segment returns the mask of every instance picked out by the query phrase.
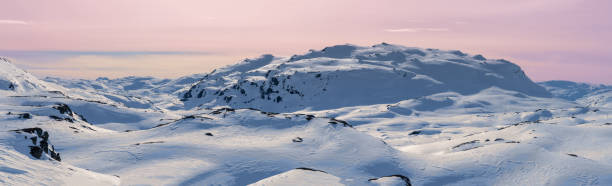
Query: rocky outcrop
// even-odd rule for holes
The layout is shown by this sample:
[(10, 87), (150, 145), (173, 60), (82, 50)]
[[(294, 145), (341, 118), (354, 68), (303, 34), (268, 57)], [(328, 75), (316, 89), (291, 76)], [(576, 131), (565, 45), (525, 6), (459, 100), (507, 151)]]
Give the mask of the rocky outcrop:
[(40, 128), (37, 127), (33, 128), (26, 128), (12, 131), (22, 136), (24, 140), (31, 142), (31, 145), (28, 145), (29, 151), (29, 155), (34, 158), (39, 159), (45, 159), (52, 160), (61, 161), (60, 153), (56, 152), (54, 146), (50, 143), (49, 138), (49, 133)]

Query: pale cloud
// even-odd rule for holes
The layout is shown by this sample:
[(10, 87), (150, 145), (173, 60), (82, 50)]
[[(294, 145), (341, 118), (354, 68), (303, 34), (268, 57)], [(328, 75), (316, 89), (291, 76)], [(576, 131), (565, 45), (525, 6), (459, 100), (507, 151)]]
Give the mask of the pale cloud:
[(386, 32), (418, 32), (418, 30), (413, 28), (403, 28), (399, 29), (385, 29)]
[(0, 24), (11, 24), (22, 25), (26, 25), (30, 23), (24, 21), (18, 20), (0, 20)]
[(174, 78), (186, 75), (201, 73), (208, 73), (214, 69), (238, 62), (242, 57), (235, 56), (196, 54), (151, 54), (153, 55), (146, 54), (144, 55), (77, 55), (58, 58), (43, 62), (24, 58), (13, 61), (14, 63), (28, 71), (40, 77), (49, 76), (71, 78), (81, 78), (90, 79), (98, 77), (106, 77), (115, 78), (129, 76), (151, 76), (167, 78)]
[(425, 31), (436, 32), (446, 32), (450, 30), (447, 28), (422, 28), (421, 30)]
[(386, 29), (383, 31), (390, 32), (446, 32), (450, 30), (447, 28), (401, 28), (399, 29)]

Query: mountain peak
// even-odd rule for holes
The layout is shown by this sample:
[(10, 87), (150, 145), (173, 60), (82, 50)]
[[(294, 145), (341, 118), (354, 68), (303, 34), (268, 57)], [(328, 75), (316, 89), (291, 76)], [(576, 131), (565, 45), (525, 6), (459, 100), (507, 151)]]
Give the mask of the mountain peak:
[(383, 43), (367, 47), (348, 44), (326, 47), (320, 50), (311, 50), (305, 54), (295, 55), (289, 58), (278, 58), (268, 54), (253, 60), (248, 59), (235, 65), (225, 67), (206, 76), (182, 95), (183, 103), (189, 107), (212, 107), (216, 106), (253, 107), (268, 111), (293, 111), (305, 109), (327, 109), (364, 104), (375, 104), (392, 103), (442, 92), (455, 92), (466, 95), (476, 93), (487, 88), (494, 87), (520, 92), (531, 96), (550, 97), (549, 92), (531, 81), (518, 66), (508, 61), (487, 59), (480, 55), (470, 55), (457, 50), (446, 51), (442, 50), (400, 46)]
[(48, 83), (41, 81), (29, 73), (15, 66), (9, 58), (0, 57), (0, 91), (6, 91), (14, 93), (27, 93), (45, 91), (53, 91), (56, 89), (51, 89)]

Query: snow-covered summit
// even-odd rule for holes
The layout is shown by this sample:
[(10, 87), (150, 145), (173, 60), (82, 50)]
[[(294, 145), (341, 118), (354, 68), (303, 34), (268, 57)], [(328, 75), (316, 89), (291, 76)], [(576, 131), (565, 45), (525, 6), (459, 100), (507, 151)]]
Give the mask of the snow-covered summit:
[(390, 103), (445, 92), (455, 92), (465, 95), (474, 94), (488, 88), (493, 87), (520, 92), (530, 96), (543, 97), (551, 97), (547, 91), (530, 80), (519, 66), (502, 59), (497, 60), (487, 59), (480, 55), (471, 55), (458, 51), (449, 51), (399, 46), (383, 43), (369, 47), (365, 47), (347, 44), (328, 47), (321, 50), (312, 50), (305, 54), (284, 58), (265, 55), (255, 59), (247, 59), (237, 64), (220, 69), (209, 74), (183, 94), (181, 98), (187, 107), (210, 107), (225, 105), (237, 108), (256, 107), (263, 110), (281, 112), (306, 109), (315, 110), (330, 109), (351, 106)]
[(0, 57), (0, 91), (18, 93), (26, 93), (46, 91), (57, 91), (58, 87), (55, 87), (45, 82), (41, 81), (29, 73), (24, 71), (12, 64), (10, 60), (4, 57)]

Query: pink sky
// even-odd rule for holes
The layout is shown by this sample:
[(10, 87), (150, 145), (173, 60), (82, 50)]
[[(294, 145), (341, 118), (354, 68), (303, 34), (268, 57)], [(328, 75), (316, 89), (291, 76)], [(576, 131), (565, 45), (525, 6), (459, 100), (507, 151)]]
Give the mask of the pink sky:
[[(91, 78), (98, 76), (117, 77), (131, 75), (148, 75), (168, 77), (207, 72), (216, 67), (237, 62), (241, 58), (252, 57), (265, 53), (286, 56), (331, 45), (349, 43), (367, 46), (382, 42), (428, 48), (455, 49), (492, 58), (506, 58), (522, 66), (529, 76), (536, 81), (559, 79), (612, 84), (612, 49), (608, 46), (612, 41), (612, 0), (461, 0), (432, 0), (428, 1), (392, 0), (369, 1), (361, 0), (312, 0), (308, 1), (286, 0), (255, 1), (155, 0), (56, 0), (50, 1), (28, 0), (12, 1), (3, 1), (0, 7), (0, 51), (66, 51), (156, 51), (197, 52), (202, 54), (176, 55), (131, 55), (123, 56), (84, 54), (50, 58), (41, 61), (43, 57), (13, 56), (21, 66), (38, 75), (58, 75), (70, 77)], [(156, 65), (145, 68), (143, 64)]]

